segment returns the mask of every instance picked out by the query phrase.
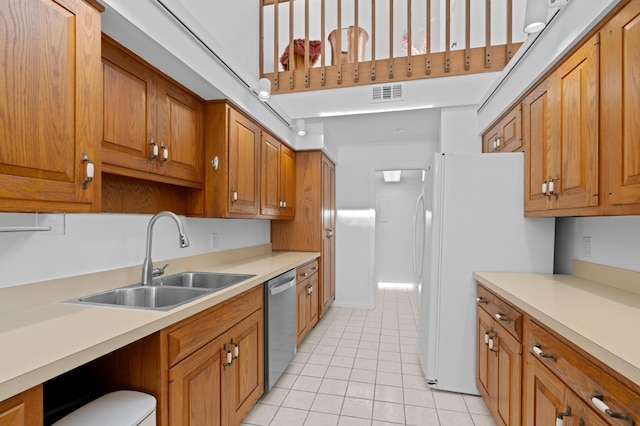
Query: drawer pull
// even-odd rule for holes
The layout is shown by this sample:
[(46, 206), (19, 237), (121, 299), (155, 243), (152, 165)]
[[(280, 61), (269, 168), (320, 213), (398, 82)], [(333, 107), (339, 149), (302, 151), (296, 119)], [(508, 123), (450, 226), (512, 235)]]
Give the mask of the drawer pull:
[(299, 275), (302, 277), (307, 277), (308, 275), (308, 273), (306, 272)]
[(486, 304), (487, 302), (487, 300), (482, 297), (477, 297), (476, 300), (477, 303), (480, 304)]
[(597, 392), (592, 396), (591, 400), (594, 406), (599, 410), (604, 413), (613, 418), (624, 420), (628, 425), (633, 426), (634, 422), (629, 416), (624, 413), (620, 413), (614, 412), (604, 403), (602, 394)]
[(510, 319), (502, 314), (503, 313), (496, 313), (494, 317), (500, 321), (501, 321), (509, 323), (510, 321)]
[(554, 355), (546, 353), (540, 348), (540, 345), (534, 345), (533, 347), (532, 345), (532, 350), (535, 354), (539, 356), (539, 357), (552, 359), (555, 363), (556, 362), (556, 358)]

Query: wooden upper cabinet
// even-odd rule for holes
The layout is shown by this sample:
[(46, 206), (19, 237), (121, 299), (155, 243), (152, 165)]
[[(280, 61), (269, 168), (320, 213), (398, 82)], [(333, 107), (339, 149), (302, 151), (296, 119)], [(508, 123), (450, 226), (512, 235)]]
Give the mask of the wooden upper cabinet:
[[(101, 11), (83, 1), (23, 0), (5, 0), (0, 3), (0, 20), (3, 24), (2, 63), (0, 70), (0, 82), (2, 89), (0, 96), (0, 200), (0, 211), (64, 211), (75, 212), (100, 211), (100, 120), (102, 105), (100, 58)], [(85, 185), (88, 160), (92, 161), (96, 177)]]
[(607, 213), (616, 214), (640, 214), (640, 122), (637, 115), (640, 110), (640, 81), (637, 76), (640, 71), (640, 2), (632, 1), (619, 12), (606, 24), (601, 32), (601, 66), (602, 72), (601, 81), (603, 98), (602, 103), (602, 131), (605, 147), (606, 187)]
[(279, 219), (284, 218), (293, 219), (295, 212), (295, 152), (266, 132), (262, 132), (261, 155), (261, 165), (260, 169), (261, 177), (261, 204), (260, 211), (261, 215)]
[(207, 217), (257, 218), (260, 211), (260, 162), (261, 130), (258, 125), (225, 101), (212, 101), (207, 103), (205, 111), (205, 161), (206, 166), (205, 179), (204, 212)]
[(104, 133), (102, 147), (104, 171), (116, 174), (197, 188), (202, 186), (202, 125), (203, 103), (199, 98), (165, 77), (158, 71), (104, 35), (102, 44), (104, 91), (104, 110), (103, 123)]
[(515, 152), (523, 150), (522, 127), (522, 106), (519, 104), (512, 109), (497, 123), (483, 135), (483, 152), (487, 153), (502, 152)]
[(576, 52), (525, 98), (522, 103), (524, 122), (524, 142), (526, 155), (525, 178), (526, 192), (525, 197), (525, 212), (530, 216), (559, 216), (581, 214), (597, 214), (599, 210), (599, 46), (597, 34), (581, 46)]

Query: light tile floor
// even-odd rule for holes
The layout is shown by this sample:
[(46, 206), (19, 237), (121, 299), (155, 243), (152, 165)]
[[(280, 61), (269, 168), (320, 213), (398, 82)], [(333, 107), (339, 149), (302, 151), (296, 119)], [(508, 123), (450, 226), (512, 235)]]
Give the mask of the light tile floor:
[(431, 390), (425, 383), (417, 356), (417, 316), (418, 302), (416, 289), (378, 289), (375, 310), (332, 307), (305, 339), (292, 363), (271, 391), (263, 396), (244, 420), (243, 425), (275, 426), (316, 425), (365, 425), (374, 426), (400, 424), (427, 426), (496, 426), (481, 397)]

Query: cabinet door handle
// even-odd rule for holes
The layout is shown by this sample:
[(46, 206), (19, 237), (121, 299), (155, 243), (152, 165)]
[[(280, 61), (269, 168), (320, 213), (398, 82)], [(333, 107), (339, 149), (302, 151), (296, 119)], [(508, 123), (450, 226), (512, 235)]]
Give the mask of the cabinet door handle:
[(564, 417), (570, 417), (571, 415), (571, 410), (569, 406), (567, 406), (565, 412), (558, 413), (557, 416), (556, 422), (556, 426), (563, 426), (564, 424)]
[(489, 339), (489, 343), (488, 346), (491, 352), (498, 352), (499, 342), (499, 338), (495, 335)]
[(94, 164), (92, 160), (89, 157), (88, 153), (84, 152), (82, 154), (82, 161), (86, 163), (85, 170), (85, 176), (82, 181), (82, 189), (88, 189), (88, 183), (92, 182), (95, 173)]
[(500, 313), (496, 313), (494, 317), (500, 321), (508, 323), (510, 322), (510, 319), (507, 317), (503, 315), (505, 314)]
[(151, 155), (149, 159), (149, 162), (153, 163), (157, 158), (159, 154), (159, 148), (154, 139), (152, 138), (150, 142), (150, 145), (152, 145)]
[(333, 237), (333, 229), (329, 229), (327, 233), (327, 235), (329, 238)]
[(550, 195), (547, 192), (548, 188), (547, 183), (546, 181), (542, 183), (541, 191), (542, 193), (543, 194), (548, 197)]
[(223, 365), (223, 367), (226, 371), (226, 367), (230, 366), (232, 364), (233, 360), (232, 352), (231, 351), (227, 346), (227, 344), (224, 344), (224, 350), (226, 353), (226, 361)]
[(167, 147), (163, 144), (161, 147), (163, 151), (162, 152), (162, 158), (160, 162), (160, 165), (164, 165), (164, 164), (169, 158), (169, 151)]
[(233, 340), (235, 339), (231, 339), (231, 344), (233, 347), (233, 359), (237, 359), (239, 355), (239, 348), (238, 344)]
[(313, 293), (313, 289), (310, 285), (307, 289), (309, 295), (311, 295)]
[(555, 363), (557, 361), (556, 357), (552, 354), (546, 353), (541, 349), (540, 345), (534, 345), (533, 347), (532, 345), (532, 350), (535, 354), (539, 356), (539, 357), (552, 359)]
[(501, 139), (498, 137), (496, 140), (496, 142), (498, 150), (501, 148)]
[(476, 300), (477, 303), (480, 304), (487, 304), (487, 300), (482, 297), (477, 297)]
[(231, 189), (232, 193), (232, 203), (233, 203), (237, 202), (238, 198), (238, 192), (233, 188)]
[(623, 413), (613, 412), (603, 400), (603, 396), (597, 391), (591, 398), (593, 405), (600, 411), (608, 415), (609, 417), (624, 420), (628, 425), (633, 426), (634, 422), (627, 414)]

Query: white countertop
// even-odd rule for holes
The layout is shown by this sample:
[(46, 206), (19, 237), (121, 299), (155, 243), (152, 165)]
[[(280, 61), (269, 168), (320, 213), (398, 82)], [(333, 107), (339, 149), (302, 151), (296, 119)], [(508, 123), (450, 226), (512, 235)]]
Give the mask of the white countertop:
[(76, 297), (139, 282), (141, 266), (132, 267), (75, 277), (0, 289), (0, 340), (2, 347), (0, 351), (0, 397), (1, 401), (159, 330), (232, 297), (319, 256), (318, 252), (272, 252), (268, 245), (173, 260), (166, 275), (192, 270), (211, 272), (254, 274), (254, 277), (166, 312), (124, 308), (77, 305), (59, 302)]
[[(488, 288), (559, 334), (640, 386), (640, 334), (638, 330), (640, 323), (640, 295), (636, 292), (614, 287), (576, 276), (543, 274), (475, 272), (472, 277)], [(640, 279), (636, 285), (640, 291)]]

